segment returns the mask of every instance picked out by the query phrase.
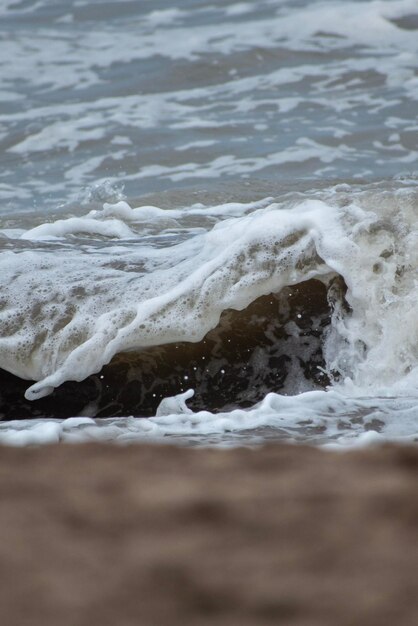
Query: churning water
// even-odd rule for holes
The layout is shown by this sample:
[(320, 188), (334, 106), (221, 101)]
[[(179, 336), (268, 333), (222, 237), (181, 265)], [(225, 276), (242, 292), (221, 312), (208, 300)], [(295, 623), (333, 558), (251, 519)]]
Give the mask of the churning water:
[(418, 428), (418, 224), (418, 8), (415, 0), (251, 0), (240, 2), (191, 0), (165, 1), (7, 1), (0, 2), (0, 414), (0, 441), (14, 443), (94, 439), (123, 440), (167, 438), (189, 443), (251, 443), (280, 438), (334, 445), (386, 440), (416, 440)]

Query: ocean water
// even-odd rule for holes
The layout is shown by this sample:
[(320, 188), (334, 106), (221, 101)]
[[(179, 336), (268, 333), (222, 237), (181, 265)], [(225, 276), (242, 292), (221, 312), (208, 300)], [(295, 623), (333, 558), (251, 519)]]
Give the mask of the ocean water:
[(0, 10), (0, 442), (21, 445), (57, 441), (174, 441), (189, 445), (250, 445), (277, 439), (338, 447), (386, 441), (418, 440), (418, 6), (416, 0), (190, 0), (166, 1), (2, 0)]

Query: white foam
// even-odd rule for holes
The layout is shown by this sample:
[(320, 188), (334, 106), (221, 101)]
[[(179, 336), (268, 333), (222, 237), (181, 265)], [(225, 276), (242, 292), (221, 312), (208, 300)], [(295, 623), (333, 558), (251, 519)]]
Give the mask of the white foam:
[[(199, 55), (216, 52), (225, 55), (255, 47), (268, 48), (274, 47), (280, 42), (299, 50), (322, 50), (326, 47), (349, 47), (356, 44), (381, 46), (383, 50), (416, 53), (418, 49), (417, 37), (413, 32), (400, 29), (389, 20), (416, 12), (416, 0), (388, 0), (377, 2), (323, 2), (290, 10), (280, 6), (276, 14), (266, 19), (249, 19), (240, 21), (221, 19), (215, 24), (194, 25), (191, 37), (189, 28), (181, 23), (175, 27), (176, 20), (186, 15), (177, 9), (150, 12), (147, 19), (139, 17), (131, 21), (131, 29), (125, 32), (123, 43), (117, 38), (109, 36), (109, 28), (102, 24), (85, 32), (81, 40), (77, 31), (64, 29), (54, 38), (46, 28), (31, 33), (30, 40), (25, 41), (26, 34), (23, 30), (18, 40), (15, 35), (3, 38), (1, 59), (14, 59), (14, 64), (0, 63), (4, 79), (8, 81), (18, 75), (21, 80), (30, 81), (41, 86), (50, 85), (55, 89), (66, 87), (81, 88), (100, 83), (99, 69), (114, 64), (161, 55), (173, 60), (192, 59)], [(337, 42), (331, 37), (317, 37), (320, 32), (339, 36)], [(226, 7), (224, 11), (230, 14), (234, 7)], [(74, 48), (80, 52), (75, 56)], [(65, 66), (66, 72), (60, 69)]]
[(100, 235), (111, 238), (132, 238), (134, 235), (133, 231), (121, 220), (111, 220), (101, 221), (84, 218), (78, 218), (74, 217), (63, 220), (58, 220), (53, 223), (39, 225), (28, 231), (21, 236), (22, 239), (35, 240), (61, 238), (69, 234), (90, 233), (95, 236)]
[[(0, 442), (22, 445), (59, 441), (115, 440), (125, 442), (141, 440), (179, 440), (193, 444), (256, 442), (272, 437), (298, 441), (312, 441), (339, 448), (390, 441), (413, 441), (417, 440), (418, 362), (418, 327), (415, 314), (417, 303), (418, 231), (416, 226), (417, 186), (412, 176), (391, 189), (374, 185), (358, 190), (347, 184), (309, 195), (290, 194), (279, 203), (268, 199), (248, 204), (230, 203), (206, 207), (201, 204), (169, 210), (148, 206), (133, 208), (125, 201), (105, 205), (103, 210), (43, 225), (22, 234), (20, 248), (4, 250), (0, 259), (4, 287), (2, 294), (0, 354), (2, 367), (20, 376), (39, 380), (28, 389), (27, 398), (41, 397), (67, 379), (80, 380), (100, 368), (118, 351), (182, 340), (199, 341), (209, 329), (217, 325), (222, 310), (229, 308), (242, 309), (259, 296), (313, 277), (326, 281), (336, 273), (342, 275), (348, 288), (346, 299), (351, 308), (349, 313), (335, 309), (324, 347), (327, 371), (340, 371), (340, 380), (328, 391), (305, 392), (293, 397), (270, 393), (253, 409), (214, 413), (205, 410), (194, 414), (185, 404), (193, 391), (162, 401), (155, 417), (148, 419), (119, 418), (104, 420), (84, 418), (0, 424)], [(72, 244), (71, 236), (88, 232), (88, 245)], [(103, 234), (122, 238), (116, 244), (103, 242)], [(60, 236), (59, 242), (42, 244), (43, 237)], [(163, 238), (173, 232), (174, 224), (178, 243)], [(8, 241), (20, 232), (9, 231)]]
[[(97, 371), (120, 351), (179, 341), (198, 341), (217, 324), (222, 311), (228, 308), (242, 309), (259, 296), (312, 277), (325, 279), (336, 272), (343, 276), (348, 287), (347, 300), (352, 309), (351, 315), (335, 315), (324, 350), (329, 371), (336, 370), (358, 390), (378, 392), (387, 385), (405, 389), (417, 384), (418, 330), (414, 314), (417, 304), (415, 269), (418, 265), (414, 212), (416, 187), (395, 192), (370, 192), (357, 194), (357, 202), (344, 192), (332, 191), (321, 198), (278, 203), (263, 202), (245, 204), (233, 203), (206, 208), (201, 205), (168, 211), (153, 207), (131, 208), (124, 200), (81, 218), (70, 218), (35, 227), (22, 235), (21, 241), (30, 240), (30, 248), (4, 251), (0, 260), (3, 279), (0, 350), (2, 367), (24, 378), (38, 380), (27, 392), (28, 398), (41, 397), (66, 380), (80, 380)], [(63, 247), (51, 253), (49, 248), (32, 246), (36, 240), (63, 238)], [(69, 245), (69, 236), (88, 233), (89, 249)], [(119, 239), (119, 246), (103, 247), (102, 236)], [(177, 235), (183, 232), (186, 240), (173, 244), (173, 228)], [(155, 235), (161, 243), (153, 245)], [(192, 221), (199, 218), (200, 228)]]
[(292, 442), (315, 443), (330, 449), (345, 450), (349, 448), (383, 444), (387, 441), (410, 443), (418, 441), (418, 418), (417, 399), (406, 396), (394, 398), (370, 397), (357, 397), (332, 390), (308, 392), (290, 397), (269, 393), (263, 401), (251, 409), (217, 413), (205, 411), (194, 413), (184, 403), (194, 392), (189, 391), (181, 395), (163, 400), (155, 417), (146, 419), (136, 418), (113, 418), (93, 420), (89, 418), (72, 418), (65, 420), (24, 420), (0, 424), (0, 443), (12, 445), (36, 445), (60, 441), (67, 442), (107, 441), (122, 443), (147, 442), (174, 442), (197, 445), (224, 445), (260, 444), (270, 439)]

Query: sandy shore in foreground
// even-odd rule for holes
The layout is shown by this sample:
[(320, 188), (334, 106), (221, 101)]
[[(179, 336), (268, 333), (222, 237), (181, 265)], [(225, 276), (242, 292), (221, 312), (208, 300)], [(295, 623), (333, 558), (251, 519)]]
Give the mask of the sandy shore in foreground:
[(414, 625), (418, 623), (418, 596), (417, 592), (418, 448), (394, 446), (339, 454), (306, 447), (271, 445), (261, 449), (199, 450), (139, 445), (124, 447), (86, 444), (24, 449), (1, 448), (0, 466), (0, 620), (6, 626), (116, 626), (237, 625), (281, 624), (330, 626), (359, 625)]

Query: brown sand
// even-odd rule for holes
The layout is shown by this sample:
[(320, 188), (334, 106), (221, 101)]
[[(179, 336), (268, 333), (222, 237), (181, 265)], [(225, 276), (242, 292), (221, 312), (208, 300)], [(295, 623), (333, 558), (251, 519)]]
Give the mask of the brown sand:
[(418, 556), (417, 550), (418, 488), (418, 447), (390, 447), (340, 454), (304, 447), (272, 445), (262, 449), (222, 451), (136, 445), (128, 447), (89, 444), (52, 446), (39, 449), (0, 449), (0, 625), (7, 626), (116, 626), (237, 625), (389, 626), (418, 624)]

